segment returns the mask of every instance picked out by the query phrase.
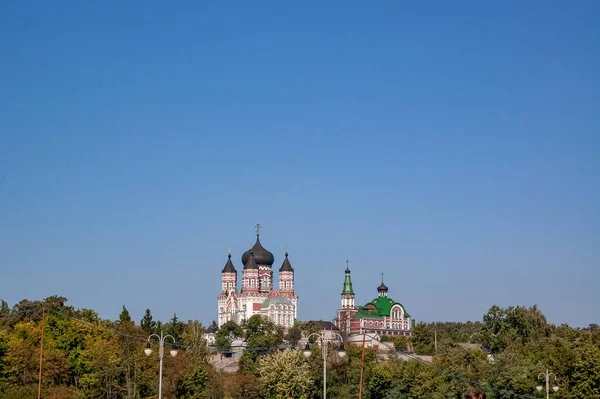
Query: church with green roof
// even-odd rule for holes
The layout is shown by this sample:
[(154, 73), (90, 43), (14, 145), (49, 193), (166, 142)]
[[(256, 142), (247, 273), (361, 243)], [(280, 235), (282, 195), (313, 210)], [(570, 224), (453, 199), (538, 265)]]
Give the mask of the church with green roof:
[(363, 306), (355, 306), (355, 295), (352, 287), (351, 274), (350, 270), (347, 266), (345, 273), (343, 288), (341, 295), (341, 307), (338, 311), (338, 316), (335, 320), (335, 324), (342, 334), (348, 336), (356, 334), (375, 333), (381, 336), (411, 336), (412, 324), (411, 317), (402, 304), (388, 297), (388, 287), (384, 284), (383, 280), (377, 289), (378, 293), (377, 297)]

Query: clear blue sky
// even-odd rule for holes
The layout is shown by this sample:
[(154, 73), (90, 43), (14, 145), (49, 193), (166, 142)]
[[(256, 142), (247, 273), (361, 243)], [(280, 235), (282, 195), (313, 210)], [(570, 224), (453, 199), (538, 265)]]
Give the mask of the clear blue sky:
[(600, 3), (596, 1), (376, 2), (284, 2), (178, 3), (4, 1), (0, 6), (0, 297), (12, 304), (23, 298), (38, 299), (55, 294), (66, 296), (73, 306), (91, 308), (114, 320), (124, 304), (138, 321), (147, 307), (163, 321), (176, 312), (181, 319), (215, 320), (221, 270), (231, 246), (236, 267), (241, 270), (240, 255), (254, 243), (254, 224), (262, 224), (262, 241), (281, 265), (286, 244), (295, 270), (300, 319), (333, 319), (338, 308), (346, 257), (350, 263), (358, 303), (373, 299), (383, 270), (390, 293), (418, 320), (479, 320), (491, 305), (539, 305), (552, 322), (582, 325), (600, 321)]

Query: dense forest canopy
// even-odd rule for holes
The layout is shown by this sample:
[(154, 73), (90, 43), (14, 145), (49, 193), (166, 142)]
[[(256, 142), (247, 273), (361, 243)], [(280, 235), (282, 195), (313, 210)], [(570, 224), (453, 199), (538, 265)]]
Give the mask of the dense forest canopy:
[[(150, 309), (137, 324), (124, 306), (117, 321), (105, 320), (92, 310), (72, 308), (66, 298), (54, 296), (40, 301), (23, 300), (11, 307), (4, 301), (0, 301), (0, 397), (4, 399), (37, 398), (41, 338), (44, 333), (42, 387), (42, 397), (50, 399), (133, 399), (156, 398), (158, 387), (158, 350), (148, 357), (144, 353), (147, 337), (160, 330), (173, 336), (181, 349), (176, 357), (164, 356), (163, 398), (321, 398), (323, 382), (323, 362), (320, 349), (312, 347), (313, 355), (307, 359), (296, 349), (281, 351), (281, 346), (296, 347), (305, 328), (300, 322), (286, 333), (261, 317), (252, 317), (243, 327), (228, 323), (219, 330), (213, 321), (206, 329), (199, 321), (180, 321), (175, 314), (167, 321), (154, 320)], [(329, 352), (327, 371), (327, 391), (330, 398), (357, 398), (362, 374), (362, 398), (459, 398), (469, 389), (480, 387), (490, 398), (529, 397), (544, 397), (546, 393), (535, 390), (539, 373), (549, 370), (557, 376), (558, 391), (550, 393), (553, 398), (600, 398), (600, 328), (596, 323), (582, 329), (550, 324), (538, 307), (493, 307), (477, 322), (441, 322), (416, 324), (412, 338), (397, 338), (389, 343), (411, 360), (403, 360), (395, 353), (383, 355), (370, 349), (347, 345), (347, 356), (342, 359), (333, 350)], [(246, 350), (239, 361), (239, 372), (228, 373), (218, 370), (207, 361), (212, 354), (230, 351), (231, 342), (237, 337), (245, 339)], [(216, 348), (207, 347), (203, 335), (207, 331), (216, 333)], [(430, 355), (432, 359), (424, 361), (414, 355)]]

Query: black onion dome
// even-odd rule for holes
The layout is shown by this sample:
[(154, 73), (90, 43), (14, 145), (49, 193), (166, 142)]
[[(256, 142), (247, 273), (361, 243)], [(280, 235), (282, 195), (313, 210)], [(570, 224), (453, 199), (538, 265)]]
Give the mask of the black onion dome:
[(388, 291), (388, 287), (383, 283), (383, 280), (381, 284), (378, 288), (377, 287), (378, 292), (384, 291)]
[(285, 258), (282, 265), (279, 270), (280, 272), (285, 271), (293, 272), (294, 270), (290, 263), (288, 259), (288, 254), (286, 250), (285, 257)]
[(254, 259), (257, 265), (265, 265), (272, 266), (274, 262), (274, 258), (273, 254), (269, 251), (262, 247), (258, 235), (257, 236), (257, 240), (253, 247), (242, 255), (242, 262), (244, 266), (246, 266), (252, 251), (254, 254)]
[(231, 255), (229, 252), (228, 256), (228, 260), (222, 271), (222, 273), (237, 273), (237, 272), (231, 260)]
[(245, 265), (244, 269), (258, 269), (257, 262), (256, 264), (255, 257), (252, 251), (251, 250), (249, 259)]

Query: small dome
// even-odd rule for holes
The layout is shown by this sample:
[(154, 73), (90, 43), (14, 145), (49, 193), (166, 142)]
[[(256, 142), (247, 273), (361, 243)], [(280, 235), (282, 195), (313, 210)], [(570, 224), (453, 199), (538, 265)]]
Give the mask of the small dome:
[(231, 253), (229, 253), (228, 256), (228, 260), (222, 271), (222, 273), (237, 273), (237, 272), (231, 260)]
[(378, 288), (377, 287), (378, 292), (387, 291), (388, 291), (388, 287), (383, 283), (383, 280), (382, 282)]
[(285, 271), (295, 272), (294, 271), (294, 270), (290, 263), (288, 259), (288, 253), (286, 250), (285, 257), (285, 258), (283, 263), (279, 270), (280, 272)]
[(270, 297), (269, 297), (263, 302), (261, 306), (261, 310), (264, 309), (268, 309), (270, 305), (278, 306), (281, 305), (293, 306), (292, 302), (288, 299), (284, 297), (280, 296), (272, 296)]
[(274, 257), (272, 253), (264, 248), (262, 246), (259, 239), (259, 235), (257, 234), (256, 242), (253, 247), (242, 255), (242, 262), (245, 267), (250, 257), (250, 253), (253, 252), (254, 254), (254, 259), (257, 265), (263, 265), (272, 266), (274, 262)]
[(245, 269), (258, 269), (257, 263), (256, 263), (254, 254), (252, 253), (254, 252), (250, 252), (249, 260), (248, 261), (244, 268)]

